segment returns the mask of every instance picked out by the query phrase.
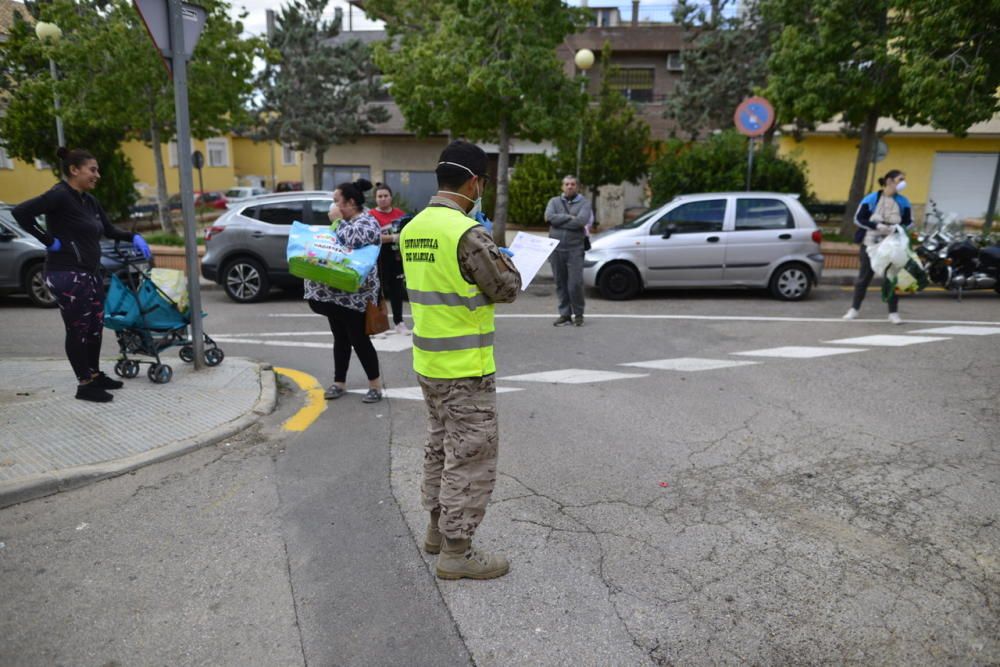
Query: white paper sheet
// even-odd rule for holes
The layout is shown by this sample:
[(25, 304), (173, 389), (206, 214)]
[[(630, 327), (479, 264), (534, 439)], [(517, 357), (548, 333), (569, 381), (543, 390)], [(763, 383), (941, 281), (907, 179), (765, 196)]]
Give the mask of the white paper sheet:
[(518, 231), (509, 247), (513, 255), (512, 260), (521, 275), (522, 281), (522, 291), (527, 288), (549, 256), (554, 250), (558, 244), (558, 240)]

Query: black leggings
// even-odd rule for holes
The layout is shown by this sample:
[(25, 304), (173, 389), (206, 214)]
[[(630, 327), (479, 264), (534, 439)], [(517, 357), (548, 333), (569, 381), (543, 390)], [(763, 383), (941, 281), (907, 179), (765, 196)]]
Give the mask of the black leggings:
[(88, 381), (99, 372), (99, 361), (102, 344), (104, 315), (104, 289), (101, 277), (95, 273), (72, 271), (46, 271), (45, 283), (56, 300), (66, 329), (65, 346), (66, 354), (76, 376), (81, 383)]
[(403, 308), (404, 282), (402, 265), (393, 257), (386, 257), (384, 253), (390, 253), (394, 251), (383, 248), (379, 263), (379, 275), (381, 283), (390, 303), (394, 325), (403, 322)]
[(365, 332), (365, 313), (340, 306), (333, 303), (309, 299), (308, 304), (315, 313), (327, 317), (334, 340), (333, 354), (334, 358), (334, 382), (345, 383), (350, 362), (352, 346), (360, 360), (369, 380), (379, 379), (380, 373), (377, 353), (369, 337)]
[[(855, 310), (859, 310), (864, 299), (868, 288), (874, 276), (866, 246), (862, 245), (860, 249), (860, 253), (859, 257), (860, 263), (859, 274), (855, 282), (854, 296), (852, 306)], [(888, 303), (888, 312), (893, 313), (898, 312), (898, 297), (894, 292)]]

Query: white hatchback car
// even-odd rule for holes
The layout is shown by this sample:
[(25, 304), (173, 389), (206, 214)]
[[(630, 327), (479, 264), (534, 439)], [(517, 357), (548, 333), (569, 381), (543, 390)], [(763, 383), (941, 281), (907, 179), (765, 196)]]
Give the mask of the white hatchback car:
[(775, 298), (791, 301), (804, 299), (822, 276), (823, 257), (820, 251), (821, 233), (812, 217), (794, 195), (766, 192), (729, 192), (682, 195), (626, 224), (594, 236), (584, 262), (584, 281), (587, 286), (597, 287), (604, 298), (619, 300), (632, 298), (645, 288), (741, 287), (769, 289)]

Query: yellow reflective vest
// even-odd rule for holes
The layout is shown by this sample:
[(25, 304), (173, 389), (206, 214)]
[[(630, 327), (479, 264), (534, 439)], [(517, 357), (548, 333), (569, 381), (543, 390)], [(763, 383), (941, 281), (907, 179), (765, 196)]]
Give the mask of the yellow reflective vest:
[(400, 235), (400, 246), (409, 300), (414, 321), (413, 338), (413, 365), (416, 372), (425, 377), (441, 379), (480, 377), (496, 373), (493, 351), (495, 307), (475, 284), (470, 284), (462, 275), (458, 260), (458, 246), (463, 234), (478, 223), (456, 210), (440, 206), (429, 206), (405, 226)]

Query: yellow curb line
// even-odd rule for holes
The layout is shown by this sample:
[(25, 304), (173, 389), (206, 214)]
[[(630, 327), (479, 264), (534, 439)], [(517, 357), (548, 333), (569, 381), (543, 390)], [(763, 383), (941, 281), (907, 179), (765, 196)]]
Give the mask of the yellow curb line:
[(306, 405), (282, 424), (283, 430), (298, 432), (306, 430), (327, 408), (323, 389), (316, 378), (303, 372), (292, 369), (275, 367), (273, 372), (287, 377), (296, 383), (300, 389), (306, 393)]

